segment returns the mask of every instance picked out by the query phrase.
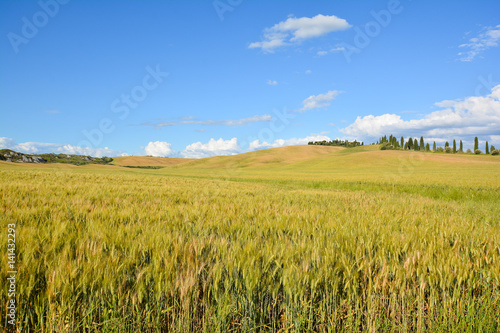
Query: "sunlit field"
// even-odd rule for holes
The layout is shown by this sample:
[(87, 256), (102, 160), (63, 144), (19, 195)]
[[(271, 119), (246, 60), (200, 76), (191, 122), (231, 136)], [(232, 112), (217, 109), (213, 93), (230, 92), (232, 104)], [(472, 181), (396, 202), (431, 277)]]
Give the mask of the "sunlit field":
[[(17, 329), (21, 332), (332, 332), (492, 332), (500, 330), (500, 157), (496, 156), (378, 150), (377, 145), (346, 149), (336, 147), (296, 146), (229, 156), (187, 161), (152, 158), (117, 159), (109, 166), (40, 165), (0, 162), (0, 220), (5, 235), (8, 224), (16, 224), (17, 274)], [(0, 281), (6, 281), (7, 238), (2, 236)], [(158, 169), (127, 168), (123, 166), (162, 166)], [(1, 288), (0, 299), (7, 299), (7, 288)], [(2, 300), (0, 311), (5, 320), (6, 306)]]

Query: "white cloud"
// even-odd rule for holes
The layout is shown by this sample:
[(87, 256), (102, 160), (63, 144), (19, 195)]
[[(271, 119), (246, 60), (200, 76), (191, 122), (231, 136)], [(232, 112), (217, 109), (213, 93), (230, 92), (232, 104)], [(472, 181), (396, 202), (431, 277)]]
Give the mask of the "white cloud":
[(302, 112), (312, 109), (326, 107), (330, 105), (330, 101), (334, 100), (335, 98), (340, 92), (336, 90), (332, 90), (334, 91), (328, 91), (328, 92), (324, 94), (314, 95), (310, 96), (307, 98), (302, 102), (303, 106), (299, 111)]
[(310, 74), (313, 72), (311, 70), (307, 70), (306, 69), (305, 74)]
[(500, 24), (495, 27), (486, 27), (483, 32), (476, 37), (470, 39), (469, 42), (461, 45), (459, 47), (467, 49), (467, 51), (458, 53), (461, 61), (468, 62), (472, 61), (475, 57), (484, 51), (492, 47), (498, 46), (500, 41)]
[(446, 100), (434, 104), (442, 109), (431, 113), (420, 119), (405, 121), (397, 114), (385, 114), (378, 116), (371, 115), (363, 117), (358, 117), (354, 123), (339, 131), (352, 137), (371, 138), (376, 138), (387, 134), (431, 137), (438, 138), (480, 136), (484, 138), (489, 137), (492, 141), (500, 135), (500, 85), (496, 85), (492, 90), (491, 94), (484, 96), (475, 96), (466, 98), (462, 100)]
[(107, 147), (101, 148), (96, 148), (76, 146), (68, 144), (47, 143), (35, 142), (16, 143), (12, 138), (0, 137), (0, 149), (9, 149), (28, 154), (33, 154), (48, 153), (50, 152), (67, 154), (86, 155), (97, 157), (110, 156), (116, 156), (122, 152), (116, 151)]
[(276, 85), (279, 83), (275, 80), (268, 80), (266, 83), (269, 85)]
[(344, 19), (339, 18), (334, 15), (323, 15), (319, 14), (311, 18), (307, 17), (303, 17), (299, 18), (291, 17), (284, 21), (282, 21), (269, 28), (264, 29), (263, 41), (250, 43), (249, 48), (261, 48), (264, 52), (268, 52), (272, 53), (277, 48), (299, 42), (308, 39), (322, 36), (334, 31), (346, 30), (352, 26)]
[(84, 155), (88, 155), (97, 157), (110, 156), (116, 156), (121, 154), (121, 152), (116, 151), (107, 147), (101, 148), (82, 147), (78, 146), (74, 146), (67, 144), (57, 148), (55, 152), (60, 153), (69, 154)]
[(57, 114), (61, 112), (57, 110), (56, 110), (47, 110), (44, 112), (51, 114)]
[(327, 141), (331, 141), (330, 137), (323, 135), (313, 135), (303, 138), (294, 138), (283, 140), (285, 139), (277, 139), (270, 143), (266, 142), (267, 141), (262, 142), (258, 139), (254, 141), (249, 144), (249, 151), (272, 148), (295, 145), (304, 145), (311, 141), (321, 141), (325, 140)]
[(211, 138), (209, 142), (205, 144), (198, 142), (188, 145), (181, 153), (182, 156), (188, 158), (201, 158), (213, 156), (224, 155), (231, 155), (236, 154), (241, 152), (241, 150), (237, 138), (233, 138), (230, 140), (224, 140), (221, 138), (217, 140)]
[(15, 140), (14, 140), (10, 138), (4, 137), (0, 137), (0, 149), (13, 149), (14, 146), (16, 146)]
[(173, 155), (175, 153), (173, 149), (171, 148), (171, 144), (166, 142), (158, 141), (154, 141), (156, 142), (149, 142), (148, 145), (144, 148), (146, 155), (149, 155), (157, 157), (165, 157)]
[(318, 51), (317, 54), (319, 56), (323, 56), (329, 53), (337, 53), (343, 51), (345, 51), (345, 48), (341, 46), (336, 46), (336, 47), (331, 49), (327, 51), (321, 50), (323, 51)]
[(175, 121), (165, 121), (157, 123), (143, 123), (140, 125), (147, 126), (152, 126), (158, 128), (167, 126), (184, 125), (194, 124), (197, 125), (222, 126), (242, 126), (254, 122), (268, 122), (272, 121), (272, 117), (269, 115), (256, 115), (249, 117), (240, 119), (232, 120), (197, 120), (193, 117), (185, 117), (190, 119), (189, 120)]

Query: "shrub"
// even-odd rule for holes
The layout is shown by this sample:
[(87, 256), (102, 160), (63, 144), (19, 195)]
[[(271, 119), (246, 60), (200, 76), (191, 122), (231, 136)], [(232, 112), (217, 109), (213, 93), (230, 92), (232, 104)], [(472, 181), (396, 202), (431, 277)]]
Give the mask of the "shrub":
[(473, 152), (476, 154), (482, 154), (482, 151), (479, 149), (477, 149)]
[(467, 149), (466, 153), (472, 153), (471, 149)]
[(442, 152), (445, 150), (441, 147), (439, 147), (435, 150), (438, 152)]
[(394, 149), (394, 146), (389, 143), (390, 142), (386, 142), (382, 144), (381, 143), (380, 150), (390, 150)]
[(492, 152), (491, 150), (491, 155), (499, 155), (500, 153), (500, 151), (498, 150), (493, 150)]
[(451, 153), (452, 152), (452, 148), (448, 146), (445, 148), (445, 152), (447, 153)]
[(104, 156), (106, 157), (103, 157), (101, 158), (102, 162), (106, 164), (112, 162), (113, 160), (112, 158), (108, 157)]

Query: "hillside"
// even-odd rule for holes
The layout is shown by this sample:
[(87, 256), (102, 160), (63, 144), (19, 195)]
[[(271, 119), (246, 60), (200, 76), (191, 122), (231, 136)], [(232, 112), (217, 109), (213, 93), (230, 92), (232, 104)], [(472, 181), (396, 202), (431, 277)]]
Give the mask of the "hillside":
[(304, 145), (289, 146), (255, 151), (236, 155), (224, 156), (218, 156), (193, 160), (187, 163), (177, 166), (177, 168), (187, 169), (194, 168), (221, 168), (225, 169), (230, 168), (261, 168), (287, 165), (302, 161), (315, 160), (322, 159), (335, 153), (347, 149), (342, 147), (335, 147)]
[(117, 157), (113, 158), (113, 162), (111, 164), (118, 166), (142, 167), (149, 166), (157, 166), (161, 167), (170, 166), (186, 163), (191, 161), (194, 159), (180, 158), (154, 157), (148, 156), (124, 156), (122, 157)]
[(101, 158), (84, 155), (66, 154), (56, 154), (52, 153), (36, 154), (27, 154), (18, 152), (8, 149), (0, 149), (0, 161), (20, 163), (60, 163), (77, 165), (96, 164), (107, 164), (113, 160), (112, 158), (104, 157)]
[(12, 162), (23, 163), (45, 163), (48, 162), (44, 159), (40, 157), (28, 154), (21, 153), (8, 149), (1, 149), (0, 152), (0, 161)]
[(485, 155), (436, 153), (394, 150), (379, 150), (379, 145), (369, 145), (353, 148), (304, 145), (261, 150), (238, 155), (213, 157), (195, 160), (163, 168), (157, 173), (167, 175), (192, 176), (204, 178), (222, 178), (242, 181), (259, 179), (259, 181), (284, 183), (303, 182), (322, 182), (323, 186), (335, 186), (340, 182), (363, 184), (384, 181), (391, 184), (426, 184), (433, 186), (440, 184), (463, 184), (467, 182), (495, 187), (499, 185), (500, 160), (499, 156)]

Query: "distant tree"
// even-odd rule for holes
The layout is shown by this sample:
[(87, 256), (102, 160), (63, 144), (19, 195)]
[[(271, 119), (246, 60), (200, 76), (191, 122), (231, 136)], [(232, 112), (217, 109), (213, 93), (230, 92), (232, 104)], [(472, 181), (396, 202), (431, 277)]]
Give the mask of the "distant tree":
[(404, 148), (405, 150), (408, 149), (408, 143), (407, 141), (404, 145)]
[(430, 146), (428, 142), (425, 147), (426, 152), (427, 151), (430, 151)]
[(413, 146), (413, 140), (411, 137), (408, 139), (407, 146), (408, 144), (408, 149), (411, 150), (412, 150)]
[(445, 143), (445, 148), (450, 146), (449, 145), (448, 141), (447, 140)]
[(478, 138), (477, 135), (474, 140), (474, 151), (475, 151), (479, 149), (479, 145)]
[(414, 144), (413, 147), (415, 151), (419, 150), (418, 142), (416, 138), (415, 137), (413, 144)]
[(435, 153), (436, 149), (436, 143), (434, 140), (433, 145), (433, 150)]
[(488, 141), (486, 141), (485, 148), (485, 154), (489, 154), (489, 150)]
[(471, 149), (467, 149), (466, 153), (472, 153)]
[(452, 148), (448, 146), (448, 147), (445, 148), (445, 152), (448, 153), (452, 153)]
[(496, 150), (495, 146), (491, 145), (490, 148), (490, 152), (494, 151), (495, 150)]
[(459, 152), (462, 153), (463, 153), (463, 143), (461, 139), (460, 141), (460, 145)]
[(405, 137), (401, 136), (400, 141), (400, 146), (403, 147), (404, 147), (404, 138)]
[(453, 143), (453, 153), (457, 153), (456, 145), (456, 141), (454, 138)]
[(482, 154), (482, 151), (479, 149), (477, 149), (473, 152), (476, 154)]
[(425, 148), (423, 136), (421, 136), (420, 140), (420, 144), (419, 146), (421, 151), (423, 151)]

